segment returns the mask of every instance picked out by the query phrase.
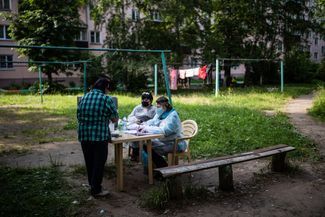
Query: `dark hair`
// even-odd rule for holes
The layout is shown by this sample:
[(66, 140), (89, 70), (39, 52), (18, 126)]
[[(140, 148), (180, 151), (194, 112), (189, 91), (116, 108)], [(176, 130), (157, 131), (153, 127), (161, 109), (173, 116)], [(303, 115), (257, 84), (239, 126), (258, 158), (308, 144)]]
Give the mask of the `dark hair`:
[(108, 88), (109, 84), (109, 82), (107, 78), (99, 78), (95, 83), (93, 87), (93, 89), (98, 89), (104, 92), (105, 94), (105, 89)]
[(153, 97), (151, 93), (149, 92), (143, 92), (141, 96), (142, 101), (144, 99), (148, 99), (152, 102), (153, 101)]
[(172, 109), (172, 105), (170, 104), (169, 103), (168, 97), (167, 99), (165, 96), (162, 96), (160, 97), (156, 100), (157, 105), (158, 104), (165, 103), (165, 105), (167, 109), (167, 111), (170, 111)]

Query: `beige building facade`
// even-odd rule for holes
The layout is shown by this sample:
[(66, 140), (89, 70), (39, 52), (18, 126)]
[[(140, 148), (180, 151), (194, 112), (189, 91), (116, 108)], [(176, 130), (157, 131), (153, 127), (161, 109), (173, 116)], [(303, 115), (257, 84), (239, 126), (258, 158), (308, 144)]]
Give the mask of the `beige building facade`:
[[(20, 62), (25, 62), (29, 60), (25, 57), (19, 57), (18, 54), (14, 48), (6, 48), (0, 47), (0, 88), (14, 88), (18, 85), (27, 84), (31, 84), (38, 80), (38, 71), (30, 71), (26, 63), (17, 63)], [(102, 26), (96, 28), (94, 23), (90, 18), (90, 11), (88, 5), (79, 10), (81, 20), (85, 29), (80, 30), (80, 35), (76, 37), (76, 46), (90, 48), (102, 48), (106, 37), (106, 29)], [(0, 17), (0, 45), (16, 45), (15, 41), (11, 39), (8, 33), (8, 27), (10, 23), (4, 17)], [(57, 81), (67, 86), (71, 85), (73, 83), (78, 86), (80, 86), (80, 81), (81, 73), (76, 71), (71, 77), (64, 74), (53, 75), (53, 80)], [(18, 12), (18, 0), (0, 0), (0, 12), (7, 12), (17, 14)], [(42, 75), (43, 80), (47, 79), (46, 75)], [(92, 52), (95, 54), (102, 54), (99, 52)]]

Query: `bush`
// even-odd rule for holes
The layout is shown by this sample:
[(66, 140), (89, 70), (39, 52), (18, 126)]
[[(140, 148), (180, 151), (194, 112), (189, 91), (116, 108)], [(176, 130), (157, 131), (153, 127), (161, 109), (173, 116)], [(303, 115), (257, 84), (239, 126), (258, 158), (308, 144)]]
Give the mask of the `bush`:
[(313, 105), (309, 112), (311, 115), (321, 119), (321, 120), (325, 121), (325, 90), (323, 86), (315, 98)]
[(147, 79), (145, 75), (143, 74), (138, 75), (131, 73), (133, 74), (130, 74), (128, 79), (129, 81), (126, 85), (127, 90), (131, 92), (139, 92), (139, 90), (144, 89), (146, 89), (147, 85)]
[[(57, 82), (53, 82), (50, 87), (49, 82), (43, 82), (42, 85), (42, 90), (43, 94), (63, 93), (65, 93), (66, 92), (65, 87), (64, 85), (60, 84)], [(40, 92), (39, 82), (37, 80), (33, 85), (28, 88), (30, 92), (35, 94)]]
[(308, 52), (303, 52), (298, 50), (294, 50), (287, 54), (287, 55), (285, 59), (285, 68), (284, 70), (285, 82), (302, 83), (310, 83), (312, 80), (316, 78), (316, 73), (318, 65), (319, 64), (313, 63), (310, 59), (310, 53)]
[(21, 89), (21, 85), (16, 83), (11, 83), (7, 89), (10, 90), (17, 90)]
[(319, 69), (318, 67), (316, 78), (320, 80), (325, 82), (325, 58), (323, 58), (320, 65), (319, 64)]

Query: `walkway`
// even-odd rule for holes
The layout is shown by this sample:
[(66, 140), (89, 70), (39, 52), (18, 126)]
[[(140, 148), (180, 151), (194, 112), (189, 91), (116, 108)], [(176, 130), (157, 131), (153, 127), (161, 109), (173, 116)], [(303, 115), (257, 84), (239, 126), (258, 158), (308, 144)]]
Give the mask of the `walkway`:
[(289, 117), (291, 122), (296, 128), (300, 133), (309, 138), (316, 144), (322, 156), (325, 156), (325, 124), (315, 119), (307, 114), (308, 110), (312, 107), (313, 93), (308, 95), (304, 95), (290, 101), (287, 105), (285, 111)]

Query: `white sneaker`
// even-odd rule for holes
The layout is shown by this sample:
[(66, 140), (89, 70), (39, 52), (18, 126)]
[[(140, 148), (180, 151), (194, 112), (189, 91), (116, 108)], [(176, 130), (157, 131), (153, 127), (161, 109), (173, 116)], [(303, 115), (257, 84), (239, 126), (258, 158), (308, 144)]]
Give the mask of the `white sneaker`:
[(95, 197), (104, 197), (110, 195), (110, 192), (107, 190), (103, 190), (97, 194), (94, 194)]

